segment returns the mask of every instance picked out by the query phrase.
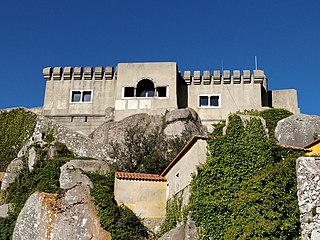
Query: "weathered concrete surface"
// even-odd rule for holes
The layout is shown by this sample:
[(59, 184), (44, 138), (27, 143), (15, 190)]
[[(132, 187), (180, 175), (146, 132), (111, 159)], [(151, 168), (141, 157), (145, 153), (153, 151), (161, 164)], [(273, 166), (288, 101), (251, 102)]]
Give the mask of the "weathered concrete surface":
[(171, 230), (160, 237), (159, 240), (195, 240), (199, 239), (199, 237), (196, 226), (189, 213), (186, 223), (180, 223), (176, 228)]
[(296, 171), (297, 169), (297, 183), (299, 207), (300, 211), (301, 235), (302, 240), (318, 240), (320, 235), (320, 158), (308, 157), (301, 157), (297, 159)]
[(10, 184), (14, 182), (16, 178), (20, 173), (24, 166), (22, 159), (16, 158), (12, 161), (11, 161), (9, 165), (8, 165), (1, 184), (1, 190), (4, 190), (8, 188)]
[(111, 239), (110, 234), (101, 228), (95, 210), (92, 200), (89, 193), (89, 187), (82, 185), (73, 188), (67, 191), (64, 196), (59, 196), (55, 194), (49, 194), (36, 192), (30, 196), (18, 217), (13, 234), (13, 240), (24, 240), (61, 239), (76, 240), (80, 239), (85, 240), (89, 240)]
[(296, 114), (284, 119), (279, 121), (275, 130), (275, 136), (280, 144), (292, 145), (291, 146), (303, 147), (309, 144), (314, 141), (314, 135), (316, 134), (320, 135), (320, 116), (309, 115), (303, 114)]

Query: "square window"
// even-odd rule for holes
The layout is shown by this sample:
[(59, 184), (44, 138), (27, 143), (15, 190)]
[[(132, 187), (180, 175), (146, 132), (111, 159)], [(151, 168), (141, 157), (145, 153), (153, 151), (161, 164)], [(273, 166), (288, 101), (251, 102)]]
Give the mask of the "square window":
[(134, 97), (134, 87), (124, 87), (124, 97)]
[(199, 105), (200, 107), (204, 106), (208, 106), (208, 96), (200, 96), (199, 99)]
[(210, 106), (219, 107), (219, 96), (211, 96), (210, 99)]
[(158, 98), (159, 97), (167, 97), (167, 87), (157, 87)]
[(81, 98), (81, 92), (79, 91), (72, 91), (71, 102), (80, 102)]
[(91, 91), (83, 91), (82, 96), (82, 102), (91, 102)]

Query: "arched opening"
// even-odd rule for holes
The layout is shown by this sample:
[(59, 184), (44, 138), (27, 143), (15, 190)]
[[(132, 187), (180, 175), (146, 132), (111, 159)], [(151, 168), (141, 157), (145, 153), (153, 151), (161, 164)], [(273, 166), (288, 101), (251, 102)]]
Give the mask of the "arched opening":
[(155, 88), (154, 84), (151, 80), (147, 79), (142, 79), (144, 80), (139, 81), (137, 85), (136, 92), (136, 97), (154, 97), (155, 95)]

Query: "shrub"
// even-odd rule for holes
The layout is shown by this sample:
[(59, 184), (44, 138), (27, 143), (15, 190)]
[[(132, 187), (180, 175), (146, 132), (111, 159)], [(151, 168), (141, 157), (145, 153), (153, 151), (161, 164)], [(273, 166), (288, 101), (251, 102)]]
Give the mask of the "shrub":
[(0, 171), (5, 171), (7, 166), (17, 155), (17, 154), (22, 147), (26, 140), (30, 138), (33, 132), (35, 125), (36, 115), (30, 112), (28, 112), (24, 109), (20, 108), (21, 109), (12, 109), (14, 110), (0, 112), (0, 140), (1, 138), (0, 145)]
[(295, 158), (302, 153), (292, 150), (282, 149), (265, 135), (264, 128), (259, 119), (253, 119), (244, 127), (239, 116), (234, 115), (230, 117), (225, 138), (209, 139), (208, 143), (210, 154), (205, 164), (198, 168), (198, 173), (194, 178), (191, 184), (191, 195), (189, 208), (195, 221), (200, 228), (203, 239), (292, 239), (299, 236), (299, 212), (296, 193)]

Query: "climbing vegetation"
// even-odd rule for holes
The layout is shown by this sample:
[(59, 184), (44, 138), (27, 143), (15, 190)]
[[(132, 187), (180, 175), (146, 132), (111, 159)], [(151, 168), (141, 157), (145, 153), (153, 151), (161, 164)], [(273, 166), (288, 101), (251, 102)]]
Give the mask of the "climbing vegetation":
[(283, 109), (269, 109), (261, 111), (255, 110), (246, 110), (243, 112), (237, 112), (240, 114), (251, 115), (255, 116), (259, 116), (263, 118), (266, 122), (266, 126), (269, 132), (269, 136), (272, 138), (274, 138), (275, 129), (277, 125), (278, 121), (279, 121), (292, 115), (293, 115), (293, 113), (287, 110)]
[(240, 117), (233, 114), (229, 119), (226, 135), (222, 138), (208, 140), (210, 154), (205, 164), (198, 168), (198, 173), (194, 178), (191, 185), (192, 192), (189, 207), (193, 218), (200, 227), (202, 239), (293, 239), (298, 238), (300, 228), (298, 202), (296, 192), (295, 160), (302, 152), (282, 148), (275, 144), (273, 140), (267, 137), (264, 128), (259, 119), (253, 119), (244, 127)]
[(111, 233), (112, 239), (117, 240), (129, 239), (133, 240), (146, 239), (149, 235), (146, 227), (142, 224), (140, 220), (131, 210), (124, 206), (118, 206), (114, 198), (113, 190), (114, 188), (114, 173), (115, 172), (111, 171), (105, 175), (101, 175), (97, 173), (87, 173), (87, 174), (93, 183), (94, 187), (91, 190), (91, 194), (94, 198), (94, 202), (98, 210), (100, 218), (100, 223), (102, 227), (106, 230)]
[(14, 159), (26, 140), (30, 138), (33, 132), (35, 125), (36, 115), (21, 108), (17, 109), (13, 109), (9, 111), (4, 111), (0, 112), (0, 140), (1, 138), (0, 145), (0, 172), (4, 172), (8, 164)]

